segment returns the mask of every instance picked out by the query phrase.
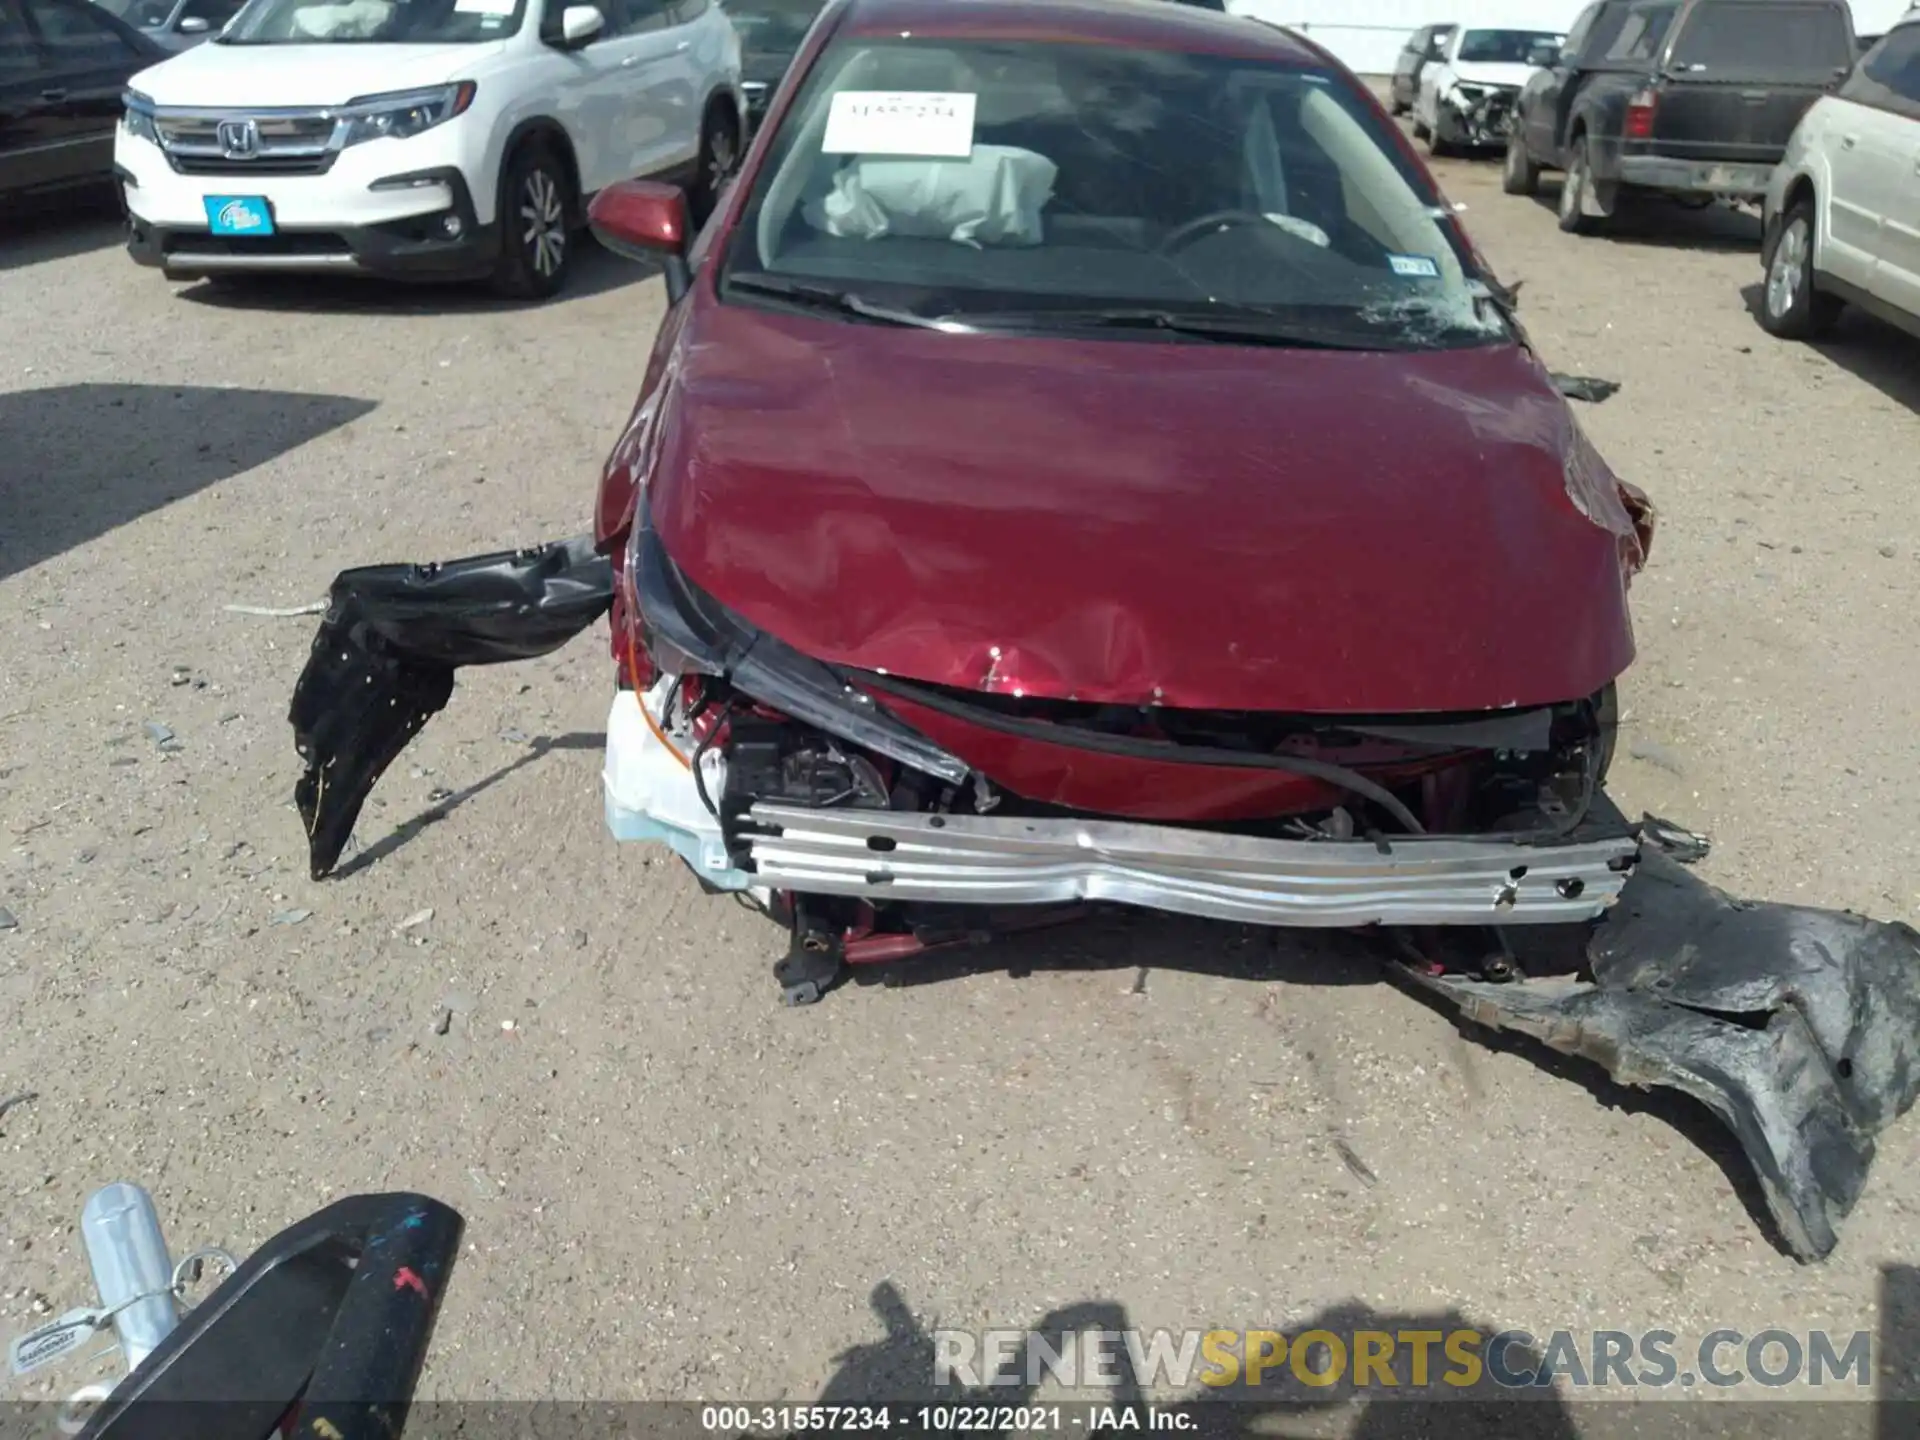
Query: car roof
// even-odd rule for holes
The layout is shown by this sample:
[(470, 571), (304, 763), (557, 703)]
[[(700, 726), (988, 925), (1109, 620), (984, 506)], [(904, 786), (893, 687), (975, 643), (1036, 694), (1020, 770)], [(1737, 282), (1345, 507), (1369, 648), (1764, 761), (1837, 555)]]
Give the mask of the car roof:
[(1223, 54), (1304, 67), (1324, 68), (1327, 57), (1292, 33), (1257, 20), (1163, 0), (849, 0), (840, 31), (855, 36), (901, 35), (954, 39), (1118, 44), (1140, 49)]

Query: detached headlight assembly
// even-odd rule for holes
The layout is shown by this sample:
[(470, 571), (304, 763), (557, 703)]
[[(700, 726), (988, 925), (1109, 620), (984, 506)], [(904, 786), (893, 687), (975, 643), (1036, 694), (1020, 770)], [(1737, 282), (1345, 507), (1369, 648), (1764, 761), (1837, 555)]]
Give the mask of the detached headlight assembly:
[(154, 121), (153, 104), (150, 98), (136, 91), (128, 90), (123, 93), (123, 107), (122, 126), (129, 135), (144, 139), (157, 145), (159, 140)]
[(441, 87), (360, 97), (334, 113), (343, 130), (338, 142), (342, 147), (382, 138), (406, 139), (456, 117), (470, 107), (477, 89), (473, 82), (463, 81)]

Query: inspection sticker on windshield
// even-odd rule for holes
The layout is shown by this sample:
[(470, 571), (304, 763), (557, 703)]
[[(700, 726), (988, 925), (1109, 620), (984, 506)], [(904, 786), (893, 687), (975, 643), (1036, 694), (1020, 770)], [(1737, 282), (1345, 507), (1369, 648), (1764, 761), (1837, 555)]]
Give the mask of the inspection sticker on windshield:
[(833, 96), (822, 147), (822, 153), (957, 158), (968, 158), (972, 151), (977, 95), (968, 92), (883, 92), (843, 91)]
[(1387, 257), (1394, 275), (1418, 278), (1438, 278), (1440, 273), (1437, 263), (1433, 258), (1419, 255), (1391, 254)]

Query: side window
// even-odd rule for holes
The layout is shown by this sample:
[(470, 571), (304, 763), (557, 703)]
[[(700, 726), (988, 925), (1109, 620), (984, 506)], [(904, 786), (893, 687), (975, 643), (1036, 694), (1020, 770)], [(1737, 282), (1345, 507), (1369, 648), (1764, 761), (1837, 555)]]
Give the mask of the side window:
[(121, 64), (135, 53), (133, 46), (93, 11), (87, 0), (23, 0), (28, 25), (37, 32), (54, 70), (61, 72)]
[(1671, 5), (1637, 7), (1630, 12), (1625, 24), (1606, 57), (1610, 61), (1651, 64), (1656, 58), (1678, 7)]
[(606, 36), (632, 35), (665, 28), (669, 22), (670, 0), (599, 0), (607, 17)]
[(1567, 36), (1562, 48), (1563, 57), (1570, 60), (1577, 59), (1589, 36), (1601, 8), (1600, 4), (1592, 4), (1578, 16)]
[(225, 26), (241, 8), (243, 0), (187, 0), (181, 10), (180, 19), (198, 19), (206, 21), (209, 31), (217, 32)]
[(1902, 26), (1890, 32), (1864, 57), (1840, 92), (1843, 99), (1920, 121), (1920, 23)]
[(33, 36), (29, 33), (13, 0), (0, 0), (0, 83), (27, 81), (43, 68)]

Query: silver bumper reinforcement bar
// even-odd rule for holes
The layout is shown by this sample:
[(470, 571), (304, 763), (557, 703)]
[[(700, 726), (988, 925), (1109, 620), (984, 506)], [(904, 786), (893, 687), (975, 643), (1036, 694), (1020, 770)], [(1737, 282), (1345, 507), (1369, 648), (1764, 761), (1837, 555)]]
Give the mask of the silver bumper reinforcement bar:
[(759, 882), (780, 889), (905, 901), (1002, 905), (1108, 901), (1226, 921), (1300, 927), (1527, 924), (1574, 923), (1597, 917), (1617, 898), (1640, 851), (1633, 836), (1532, 846), (1497, 840), (1411, 837), (1384, 842), (1275, 840), (1128, 822), (928, 815), (755, 804), (747, 814), (751, 828), (743, 837)]

